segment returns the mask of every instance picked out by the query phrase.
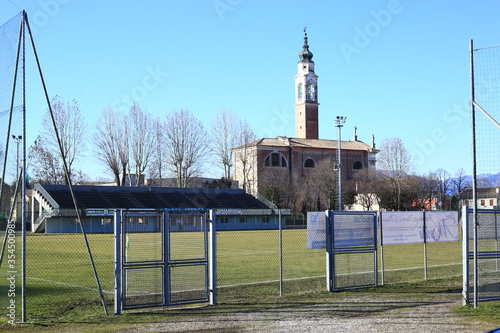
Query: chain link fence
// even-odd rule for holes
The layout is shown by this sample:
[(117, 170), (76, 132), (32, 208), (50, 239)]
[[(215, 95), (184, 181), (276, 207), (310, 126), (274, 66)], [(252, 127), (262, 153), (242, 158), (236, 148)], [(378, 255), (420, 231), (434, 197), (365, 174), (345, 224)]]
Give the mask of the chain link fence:
[(474, 251), (474, 234), (473, 213), (473, 209), (465, 209), (464, 230), (464, 234), (467, 233), (467, 237), (464, 237), (463, 246), (464, 255), (466, 256), (463, 269), (464, 273), (464, 295), (466, 303), (472, 303), (475, 295), (478, 301), (500, 300), (500, 246), (499, 242), (500, 234), (500, 210), (478, 210), (477, 215), (477, 282), (477, 292), (474, 288)]
[[(306, 219), (300, 215), (285, 215), (275, 211), (269, 214), (239, 215), (217, 215), (216, 253), (217, 269), (217, 303), (236, 304), (243, 302), (256, 302), (260, 299), (325, 291), (326, 285), (326, 252), (324, 248), (308, 249)], [(39, 322), (68, 319), (76, 315), (103, 315), (103, 308), (82, 234), (77, 232), (60, 234), (28, 233), (27, 238), (27, 275), (26, 284), (28, 320)], [(422, 244), (384, 245), (385, 284), (424, 281), (424, 250)], [(114, 298), (114, 266), (113, 233), (99, 233), (87, 235), (107, 307), (112, 310)], [(450, 243), (428, 243), (427, 253), (428, 278), (432, 279), (459, 275), (461, 256), (460, 242)], [(8, 292), (7, 274), (3, 273), (1, 279), (3, 296)], [(8, 313), (7, 302), (0, 310), (0, 317), (5, 318)], [(354, 253), (345, 263), (358, 264)], [(93, 217), (102, 223), (107, 223), (108, 217)], [(75, 217), (67, 216), (67, 223), (75, 223)], [(345, 270), (350, 267), (344, 266), (342, 272), (348, 274)], [(361, 270), (353, 266), (351, 270)], [(279, 223), (281, 214), (281, 229)]]
[[(217, 273), (218, 301), (223, 303), (272, 296), (278, 296), (300, 290), (304, 292), (318, 290), (325, 285), (325, 251), (320, 249), (307, 250), (307, 221), (303, 215), (287, 213), (277, 210), (269, 215), (219, 215), (217, 219)], [(232, 219), (241, 223), (221, 229), (220, 225)], [(258, 227), (265, 224), (266, 229)]]

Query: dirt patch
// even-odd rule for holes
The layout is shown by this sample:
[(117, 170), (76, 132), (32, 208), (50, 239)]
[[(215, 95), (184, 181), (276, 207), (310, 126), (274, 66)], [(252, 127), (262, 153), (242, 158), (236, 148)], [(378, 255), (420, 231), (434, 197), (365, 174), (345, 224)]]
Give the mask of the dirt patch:
[(455, 307), (461, 305), (461, 298), (459, 294), (378, 294), (367, 296), (351, 296), (343, 298), (327, 299), (323, 302), (281, 303), (261, 311), (254, 307), (249, 310), (246, 306), (237, 311), (222, 315), (197, 316), (160, 323), (152, 323), (131, 332), (284, 332), (462, 332), (485, 332), (490, 325), (465, 320), (451, 310)]

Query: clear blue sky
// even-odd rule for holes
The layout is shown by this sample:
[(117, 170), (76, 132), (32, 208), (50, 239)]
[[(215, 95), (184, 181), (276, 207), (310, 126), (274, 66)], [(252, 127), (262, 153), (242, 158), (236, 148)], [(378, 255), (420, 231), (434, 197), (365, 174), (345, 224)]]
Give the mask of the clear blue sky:
[[(453, 174), (461, 167), (471, 174), (469, 98), (469, 38), (478, 47), (500, 45), (500, 3), (491, 0), (477, 1), (386, 0), (324, 1), (199, 0), (195, 1), (154, 1), (0, 0), (0, 20), (2, 24), (25, 8), (35, 35), (35, 41), (50, 96), (59, 95), (68, 100), (77, 99), (91, 131), (103, 108), (109, 105), (128, 109), (130, 97), (155, 116), (186, 107), (208, 126), (212, 117), (222, 109), (231, 110), (251, 124), (258, 137), (295, 136), (294, 115), (294, 78), (303, 42), (303, 30), (306, 25), (318, 81), (320, 138), (337, 139), (333, 118), (338, 115), (348, 116), (341, 138), (351, 139), (354, 125), (358, 128), (358, 138), (369, 144), (373, 133), (378, 147), (385, 137), (399, 137), (415, 158), (418, 174), (442, 168)], [(27, 74), (28, 146), (32, 143), (40, 128), (41, 116), (46, 108), (38, 79), (33, 72)], [(83, 170), (94, 177), (99, 171), (95, 168)], [(93, 162), (90, 150), (85, 159)]]

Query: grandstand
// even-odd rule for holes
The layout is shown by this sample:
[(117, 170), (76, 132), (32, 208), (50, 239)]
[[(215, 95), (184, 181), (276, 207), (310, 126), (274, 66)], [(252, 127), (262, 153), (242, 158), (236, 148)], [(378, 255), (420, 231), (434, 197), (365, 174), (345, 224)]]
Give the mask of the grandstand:
[[(142, 209), (191, 210), (209, 210), (214, 209), (224, 216), (222, 228), (226, 230), (245, 229), (266, 229), (278, 226), (265, 219), (242, 220), (239, 216), (243, 214), (251, 214), (257, 216), (271, 213), (272, 206), (268, 203), (257, 199), (240, 189), (188, 188), (153, 187), (86, 186), (73, 186), (76, 201), (81, 213), (82, 222), (86, 231), (91, 233), (102, 232), (113, 232), (112, 218), (115, 209)], [(44, 185), (36, 184), (33, 189), (32, 204), (32, 232), (59, 233), (82, 232), (76, 220), (76, 214), (69, 187), (65, 185)]]

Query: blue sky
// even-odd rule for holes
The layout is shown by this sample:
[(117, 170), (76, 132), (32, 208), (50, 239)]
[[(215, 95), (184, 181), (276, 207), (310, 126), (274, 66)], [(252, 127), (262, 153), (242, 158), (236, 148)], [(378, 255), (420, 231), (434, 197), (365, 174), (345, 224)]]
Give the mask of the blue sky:
[[(306, 25), (318, 81), (320, 139), (337, 139), (333, 121), (337, 114), (348, 117), (341, 138), (350, 139), (355, 125), (359, 140), (370, 143), (372, 133), (379, 147), (385, 137), (400, 137), (415, 160), (417, 174), (442, 168), (453, 174), (461, 167), (471, 174), (469, 96), (469, 38), (478, 47), (500, 45), (499, 3), (495, 1), (366, 0), (350, 1), (288, 1), (231, 0), (155, 1), (0, 0), (0, 24), (26, 9), (50, 96), (59, 95), (68, 100), (77, 99), (91, 131), (104, 108), (109, 105), (127, 110), (133, 98), (153, 115), (163, 116), (170, 111), (187, 108), (207, 126), (214, 115), (222, 109), (230, 110), (248, 121), (259, 137), (295, 136), (294, 115), (294, 78), (303, 42), (303, 30)], [(28, 64), (27, 85), (28, 146), (34, 140), (40, 128), (42, 115), (46, 108), (39, 81), (32, 65)], [(85, 165), (96, 165), (89, 150), (82, 165), (92, 177), (100, 174), (99, 168), (88, 169)], [(28, 47), (27, 58), (32, 56)]]

